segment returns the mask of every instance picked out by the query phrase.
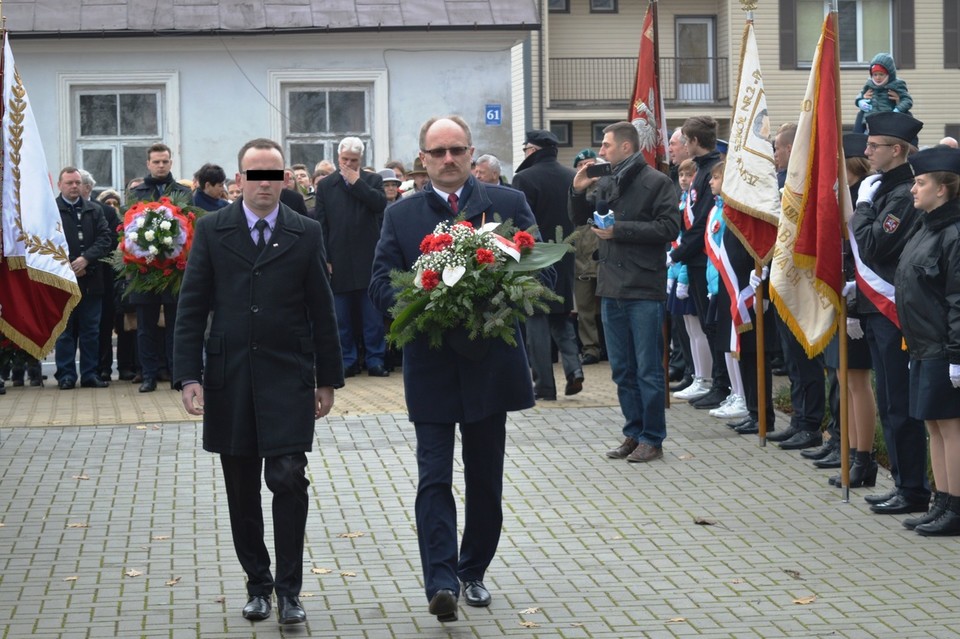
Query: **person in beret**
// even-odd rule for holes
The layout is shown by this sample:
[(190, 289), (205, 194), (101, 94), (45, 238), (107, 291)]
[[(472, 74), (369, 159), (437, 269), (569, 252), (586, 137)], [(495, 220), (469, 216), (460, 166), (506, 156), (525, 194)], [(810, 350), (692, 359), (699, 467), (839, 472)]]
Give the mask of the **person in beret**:
[(908, 397), (902, 390), (909, 387), (908, 355), (901, 349), (902, 335), (892, 294), (894, 275), (904, 247), (919, 219), (910, 190), (913, 183), (913, 172), (906, 158), (915, 149), (910, 141), (916, 139), (924, 123), (904, 113), (883, 112), (867, 116), (866, 121), (869, 132), (864, 152), (875, 174), (864, 179), (858, 189), (855, 212), (850, 223), (858, 255), (858, 294), (862, 326), (875, 370), (877, 405), (895, 484), (893, 492), (865, 497), (872, 511), (881, 514), (900, 514), (927, 511), (930, 493), (926, 472), (926, 436), (922, 422), (909, 414)]
[(935, 147), (920, 152), (909, 159), (915, 176), (911, 191), (914, 207), (921, 213), (917, 228), (904, 247), (895, 277), (896, 305), (910, 359), (909, 382), (909, 409), (911, 417), (924, 420), (929, 436), (930, 455), (936, 489), (930, 510), (922, 517), (904, 520), (903, 525), (925, 536), (960, 536), (960, 203), (957, 198), (960, 191), (960, 150), (944, 147)]
[[(581, 364), (585, 366), (600, 363), (603, 349), (599, 329), (600, 322), (599, 318), (600, 312), (596, 291), (597, 283), (597, 252), (600, 240), (590, 231), (590, 224), (583, 224), (575, 227), (574, 242), (574, 299), (577, 312), (577, 330), (581, 345)], [(596, 163), (597, 154), (591, 149), (587, 148), (580, 151), (574, 158), (573, 167), (576, 172), (584, 165)]]

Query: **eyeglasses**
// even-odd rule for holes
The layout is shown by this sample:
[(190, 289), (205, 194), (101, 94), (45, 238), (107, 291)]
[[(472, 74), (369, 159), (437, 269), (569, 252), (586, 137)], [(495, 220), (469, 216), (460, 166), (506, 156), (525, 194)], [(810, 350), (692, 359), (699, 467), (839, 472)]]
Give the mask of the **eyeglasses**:
[(422, 152), (427, 154), (436, 159), (442, 159), (446, 157), (447, 153), (454, 157), (460, 157), (467, 153), (470, 147), (464, 146), (457, 146), (455, 147), (440, 147), (432, 149), (422, 149)]
[(891, 147), (897, 144), (890, 144), (880, 143), (868, 142), (865, 147), (867, 149), (873, 151), (880, 147)]

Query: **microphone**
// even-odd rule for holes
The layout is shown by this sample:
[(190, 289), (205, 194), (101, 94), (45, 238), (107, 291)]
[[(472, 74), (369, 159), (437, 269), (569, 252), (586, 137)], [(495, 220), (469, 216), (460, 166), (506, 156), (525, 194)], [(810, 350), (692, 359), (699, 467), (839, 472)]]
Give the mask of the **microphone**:
[(596, 203), (596, 209), (593, 214), (593, 218), (595, 226), (602, 229), (612, 227), (615, 221), (614, 213), (610, 211), (608, 202), (605, 200), (598, 200)]

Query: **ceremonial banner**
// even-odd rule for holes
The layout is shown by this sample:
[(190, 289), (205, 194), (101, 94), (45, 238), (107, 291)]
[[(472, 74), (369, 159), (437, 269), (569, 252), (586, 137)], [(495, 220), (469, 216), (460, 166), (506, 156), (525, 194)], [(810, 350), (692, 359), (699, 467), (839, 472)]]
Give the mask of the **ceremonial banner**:
[(649, 4), (643, 22), (636, 78), (627, 120), (632, 123), (639, 133), (641, 151), (648, 165), (659, 170), (668, 164), (667, 143), (668, 139), (663, 101), (659, 83), (656, 37), (656, 2)]
[(72, 310), (81, 299), (75, 275), (71, 268), (66, 240), (62, 230), (60, 215), (51, 186), (45, 157), (28, 96), (16, 69), (8, 38), (4, 32), (2, 68), (3, 100), (1, 105), (3, 150), (2, 191), (0, 250), (0, 333), (40, 360), (51, 351)]
[(725, 204), (724, 213), (727, 219), (727, 229), (735, 234), (755, 260), (766, 263), (771, 259), (776, 239), (781, 204), (772, 147), (769, 138), (771, 133), (757, 46), (752, 23), (748, 22), (744, 29), (737, 96), (731, 120), (731, 131), (721, 191)]
[[(811, 357), (825, 348), (835, 333), (843, 282), (842, 259), (843, 230), (851, 213), (848, 197), (838, 198), (838, 189), (847, 189), (845, 166), (839, 150), (840, 134), (837, 113), (837, 98), (839, 87), (836, 53), (835, 13), (831, 13), (825, 19), (814, 59), (788, 167), (771, 273), (771, 296), (784, 321)], [(845, 209), (841, 213), (841, 198)]]

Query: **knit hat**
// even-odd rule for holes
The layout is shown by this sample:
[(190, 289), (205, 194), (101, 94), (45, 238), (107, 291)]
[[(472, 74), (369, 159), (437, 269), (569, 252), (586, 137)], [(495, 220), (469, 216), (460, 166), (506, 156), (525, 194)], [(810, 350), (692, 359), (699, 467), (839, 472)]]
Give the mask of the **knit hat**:
[(881, 64), (873, 64), (870, 69), (871, 74), (877, 72), (881, 72), (889, 75), (889, 70)]

